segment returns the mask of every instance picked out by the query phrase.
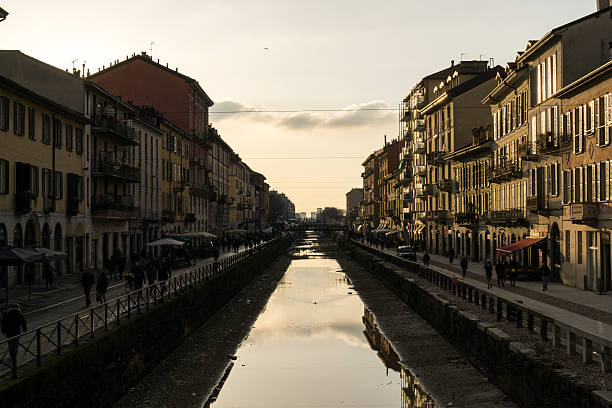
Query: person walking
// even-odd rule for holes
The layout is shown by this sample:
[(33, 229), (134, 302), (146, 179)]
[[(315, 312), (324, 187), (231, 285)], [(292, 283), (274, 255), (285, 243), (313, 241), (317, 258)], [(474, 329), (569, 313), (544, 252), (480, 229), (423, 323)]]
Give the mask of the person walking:
[(2, 317), (2, 321), (0, 329), (8, 340), (8, 349), (11, 359), (12, 378), (14, 379), (18, 378), (17, 373), (17, 359), (19, 344), (19, 335), (23, 332), (27, 332), (27, 326), (25, 317), (21, 311), (19, 303), (8, 304), (8, 310)]
[(492, 288), (492, 273), (493, 267), (490, 261), (490, 260), (487, 259), (487, 260), (484, 267), (485, 271), (486, 280), (487, 282), (488, 288)]
[(462, 272), (462, 277), (465, 278), (466, 276), (468, 265), (468, 261), (465, 255), (461, 258), (460, 265)]
[(550, 273), (550, 269), (547, 264), (546, 261), (543, 261), (542, 264), (539, 269), (542, 281), (542, 290), (544, 291), (548, 290), (548, 284)]
[(508, 268), (509, 270), (508, 275), (510, 282), (510, 286), (513, 287), (515, 286), (517, 274), (518, 274), (517, 264), (516, 259), (512, 258), (509, 263)]
[(46, 288), (51, 289), (53, 285), (53, 269), (49, 261), (46, 261), (44, 264), (43, 277), (45, 281), (46, 285)]
[(108, 288), (108, 278), (104, 270), (100, 273), (100, 274), (96, 283), (96, 300), (100, 302), (101, 303), (105, 303), (106, 301), (106, 295)]
[(424, 265), (428, 267), (430, 262), (430, 256), (426, 250), (423, 256), (423, 261)]
[(449, 262), (451, 265), (454, 261), (455, 256), (455, 252), (453, 248), (451, 248), (449, 252)]
[(91, 303), (90, 294), (90, 292), (95, 280), (93, 273), (88, 269), (83, 272), (81, 279), (81, 284), (84, 290), (85, 297), (86, 307), (89, 307)]
[(500, 259), (495, 266), (495, 270), (498, 286), (499, 287), (503, 287), (504, 285), (504, 265)]

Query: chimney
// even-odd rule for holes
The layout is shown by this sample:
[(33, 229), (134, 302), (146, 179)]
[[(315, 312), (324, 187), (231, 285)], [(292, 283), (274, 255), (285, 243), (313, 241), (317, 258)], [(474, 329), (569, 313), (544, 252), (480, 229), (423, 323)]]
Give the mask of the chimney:
[(597, 11), (600, 11), (611, 6), (612, 6), (612, 0), (596, 0), (597, 6)]
[(454, 65), (454, 60), (451, 60), (451, 67), (455, 66)]
[(387, 144), (387, 138), (385, 133), (384, 138), (384, 146), (388, 145)]

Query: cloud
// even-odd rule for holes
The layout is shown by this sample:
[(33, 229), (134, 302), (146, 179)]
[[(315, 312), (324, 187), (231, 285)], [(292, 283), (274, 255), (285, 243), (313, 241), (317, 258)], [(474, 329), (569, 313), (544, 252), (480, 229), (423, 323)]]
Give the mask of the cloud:
[(254, 107), (239, 101), (225, 100), (215, 104), (211, 110), (213, 120), (218, 122), (230, 119), (240, 118), (290, 129), (333, 128), (337, 129), (348, 128), (366, 127), (383, 124), (388, 124), (393, 121), (397, 120), (397, 111), (384, 101), (371, 101), (360, 104), (347, 106), (337, 111), (329, 111), (275, 112), (269, 109)]

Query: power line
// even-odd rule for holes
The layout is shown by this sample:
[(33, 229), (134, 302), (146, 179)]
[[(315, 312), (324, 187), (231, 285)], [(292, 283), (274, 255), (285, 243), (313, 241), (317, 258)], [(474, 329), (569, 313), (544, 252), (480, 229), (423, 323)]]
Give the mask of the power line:
[(363, 159), (367, 157), (367, 155), (363, 156), (322, 156), (300, 157), (247, 157), (241, 158), (244, 160), (305, 160), (340, 159)]

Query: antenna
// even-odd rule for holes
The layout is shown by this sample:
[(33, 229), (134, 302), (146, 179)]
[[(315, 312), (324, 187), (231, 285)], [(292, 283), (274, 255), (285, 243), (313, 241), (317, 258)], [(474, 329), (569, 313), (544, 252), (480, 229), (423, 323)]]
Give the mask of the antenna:
[(460, 60), (462, 63), (463, 59), (463, 56), (467, 53), (461, 53), (460, 56)]
[(152, 53), (153, 46), (155, 43), (155, 41), (151, 41), (150, 44), (150, 56), (152, 57), (153, 54)]
[(75, 68), (75, 63), (80, 59), (78, 58), (73, 60), (72, 59), (73, 71)]

